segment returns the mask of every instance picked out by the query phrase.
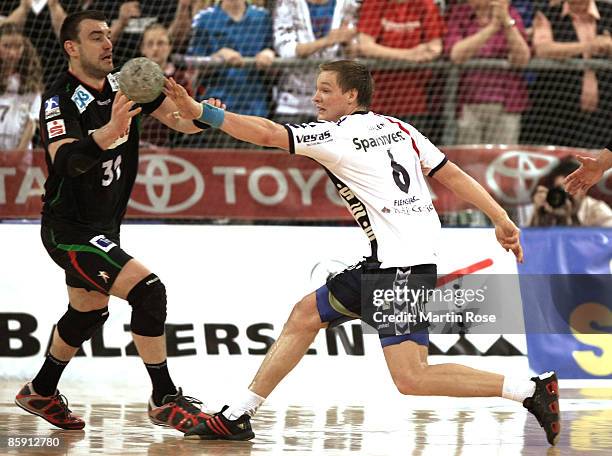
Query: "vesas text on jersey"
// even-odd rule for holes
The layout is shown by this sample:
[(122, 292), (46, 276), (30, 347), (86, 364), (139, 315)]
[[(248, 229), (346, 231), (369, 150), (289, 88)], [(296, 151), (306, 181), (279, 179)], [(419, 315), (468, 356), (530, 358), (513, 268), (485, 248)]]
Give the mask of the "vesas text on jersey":
[(363, 149), (365, 153), (369, 148), (373, 147), (384, 146), (394, 143), (407, 140), (406, 139), (401, 132), (395, 132), (375, 137), (365, 138), (353, 138), (352, 142), (355, 146), (356, 150), (360, 150)]
[(320, 142), (331, 139), (331, 134), (329, 130), (324, 132), (316, 134), (296, 135), (297, 144), (302, 143)]

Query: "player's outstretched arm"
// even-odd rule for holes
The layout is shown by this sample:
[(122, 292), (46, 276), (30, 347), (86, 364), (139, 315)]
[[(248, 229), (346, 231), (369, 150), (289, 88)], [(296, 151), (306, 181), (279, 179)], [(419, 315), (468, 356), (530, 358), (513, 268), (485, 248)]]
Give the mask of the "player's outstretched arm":
[(210, 99), (205, 103), (199, 103), (189, 96), (184, 88), (171, 78), (166, 81), (164, 89), (166, 96), (172, 100), (177, 107), (178, 116), (184, 119), (195, 120), (220, 129), (234, 138), (254, 144), (269, 147), (276, 147), (287, 150), (289, 149), (289, 136), (287, 130), (281, 125), (261, 117), (242, 115), (224, 111), (224, 105), (218, 100)]
[(448, 161), (433, 177), (452, 191), (460, 198), (471, 203), (481, 210), (491, 219), (495, 226), (495, 233), (498, 241), (503, 248), (508, 251), (512, 251), (519, 262), (523, 262), (523, 253), (519, 235), (520, 231), (510, 219), (505, 211), (491, 196), (481, 185), (452, 162)]
[(572, 194), (584, 194), (595, 184), (602, 178), (604, 172), (612, 167), (612, 151), (605, 149), (600, 152), (597, 158), (577, 156), (581, 164), (580, 168), (566, 177), (565, 182), (567, 191)]

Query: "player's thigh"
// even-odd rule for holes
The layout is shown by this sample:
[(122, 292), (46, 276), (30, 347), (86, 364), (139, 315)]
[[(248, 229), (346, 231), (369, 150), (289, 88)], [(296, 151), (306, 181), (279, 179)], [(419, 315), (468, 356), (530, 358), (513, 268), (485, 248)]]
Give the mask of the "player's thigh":
[(70, 305), (76, 310), (80, 312), (87, 312), (108, 307), (109, 296), (93, 290), (87, 290), (83, 288), (76, 288), (71, 286), (67, 286)]
[[(118, 239), (91, 231), (58, 229), (54, 227), (42, 226), (41, 233), (43, 244), (53, 261), (65, 271), (67, 287), (81, 289), (87, 292), (94, 291), (103, 295), (109, 295), (112, 287), (121, 274), (125, 266), (132, 260), (131, 256), (121, 249)], [(86, 298), (87, 294), (79, 293), (74, 299)]]
[(145, 266), (137, 260), (132, 258), (122, 269), (114, 283), (110, 291), (111, 295), (118, 297), (122, 299), (127, 299), (127, 297), (132, 288), (152, 273), (146, 266)]
[(417, 379), (427, 366), (427, 347), (411, 340), (407, 340), (399, 344), (390, 345), (383, 347), (383, 352), (388, 369), (394, 382), (398, 387), (407, 382)]
[(288, 327), (292, 330), (318, 330), (327, 327), (328, 323), (322, 321), (317, 304), (317, 292), (312, 292), (301, 299), (293, 308), (287, 322)]
[(362, 262), (350, 267), (328, 279), (326, 284), (315, 291), (316, 301), (316, 306), (321, 322), (326, 323), (331, 327), (337, 326), (347, 321), (361, 318), (361, 298), (362, 292), (361, 277), (365, 262)]

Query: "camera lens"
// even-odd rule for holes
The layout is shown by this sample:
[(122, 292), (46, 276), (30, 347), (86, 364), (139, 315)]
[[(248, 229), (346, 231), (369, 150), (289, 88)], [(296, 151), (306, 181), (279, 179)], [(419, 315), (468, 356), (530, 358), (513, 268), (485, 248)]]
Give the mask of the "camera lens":
[(553, 208), (557, 208), (561, 207), (565, 204), (568, 197), (567, 191), (560, 187), (556, 187), (549, 190), (546, 199), (547, 203)]

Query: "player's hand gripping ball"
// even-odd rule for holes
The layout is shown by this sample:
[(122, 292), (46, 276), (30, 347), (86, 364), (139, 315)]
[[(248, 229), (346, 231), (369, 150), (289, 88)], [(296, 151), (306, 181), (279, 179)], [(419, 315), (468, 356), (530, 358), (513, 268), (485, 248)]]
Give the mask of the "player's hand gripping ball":
[(120, 72), (118, 79), (119, 86), (122, 92), (131, 100), (137, 103), (147, 103), (156, 99), (160, 94), (164, 86), (164, 75), (159, 65), (145, 57), (138, 57), (130, 60), (124, 64)]

